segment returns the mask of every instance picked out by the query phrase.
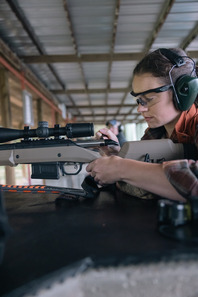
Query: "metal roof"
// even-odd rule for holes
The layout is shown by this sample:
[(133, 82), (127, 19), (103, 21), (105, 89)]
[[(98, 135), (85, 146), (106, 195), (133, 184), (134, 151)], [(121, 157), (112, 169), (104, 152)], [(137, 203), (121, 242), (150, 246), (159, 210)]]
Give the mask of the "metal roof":
[(115, 118), (123, 123), (143, 121), (141, 115), (137, 114), (136, 104), (130, 95), (132, 72), (135, 65), (146, 52), (162, 47), (181, 47), (186, 50), (191, 57), (197, 60), (198, 56), (198, 1), (171, 0), (59, 0), (0, 0), (0, 38), (34, 74), (50, 92), (56, 103), (63, 103), (72, 116), (79, 122), (105, 123), (109, 119)]

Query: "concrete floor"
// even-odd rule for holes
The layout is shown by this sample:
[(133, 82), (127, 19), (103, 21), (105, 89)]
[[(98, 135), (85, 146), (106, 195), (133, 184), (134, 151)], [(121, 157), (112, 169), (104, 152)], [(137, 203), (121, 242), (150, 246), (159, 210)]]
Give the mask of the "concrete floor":
[(125, 267), (92, 269), (89, 269), (85, 272), (73, 277), (61, 278), (46, 288), (41, 289), (34, 293), (25, 295), (27, 297), (33, 296), (44, 297), (113, 297), (117, 296), (122, 297), (198, 297), (198, 261), (190, 261), (182, 261), (174, 262), (151, 264), (130, 265)]

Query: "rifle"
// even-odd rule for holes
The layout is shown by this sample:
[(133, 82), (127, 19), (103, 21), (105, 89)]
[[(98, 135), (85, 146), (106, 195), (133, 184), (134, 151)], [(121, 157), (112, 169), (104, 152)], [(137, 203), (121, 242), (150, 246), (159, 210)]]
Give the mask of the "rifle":
[[(81, 123), (67, 124), (64, 128), (57, 125), (52, 128), (48, 128), (48, 122), (39, 122), (38, 129), (31, 129), (27, 126), (22, 130), (4, 128), (0, 128), (0, 143), (4, 143), (13, 140), (23, 138), (20, 142), (4, 144), (0, 144), (0, 166), (15, 166), (19, 164), (31, 164), (32, 168), (32, 173), (31, 178), (36, 179), (59, 179), (61, 175), (74, 175), (80, 172), (84, 163), (88, 163), (96, 159), (101, 157), (98, 149), (102, 146), (113, 146), (119, 144), (115, 141), (102, 139), (98, 140), (94, 139), (78, 139), (82, 137), (90, 137), (94, 135), (94, 127), (92, 123)], [(170, 139), (159, 139), (155, 140), (146, 140), (125, 142), (117, 156), (124, 158), (133, 159), (141, 161), (157, 163), (169, 160), (188, 158), (195, 159), (196, 150), (193, 145), (185, 145), (177, 143), (173, 143)], [(87, 176), (81, 186), (83, 190), (79, 189), (54, 187), (48, 187), (42, 186), (42, 189), (37, 186), (24, 187), (20, 186), (2, 186), (2, 190), (7, 191), (19, 191), (64, 193), (74, 198), (79, 195), (82, 197), (94, 197), (98, 188), (91, 177)], [(74, 165), (75, 173), (68, 173), (65, 168), (70, 165)], [(70, 138), (77, 138), (75, 141)]]
[[(107, 146), (118, 145), (117, 141), (107, 140), (86, 139), (94, 135), (94, 128), (93, 123), (69, 123), (64, 128), (57, 124), (52, 128), (48, 128), (48, 122), (43, 121), (38, 123), (38, 128), (34, 129), (30, 129), (29, 126), (25, 126), (23, 130), (4, 128), (0, 128), (0, 143), (4, 143), (0, 147), (0, 166), (16, 166), (19, 164), (31, 164), (32, 170), (31, 178), (36, 179), (59, 179), (61, 175), (74, 175), (80, 172), (84, 163), (88, 163), (101, 156), (98, 149), (102, 146)], [(63, 193), (73, 199), (80, 197), (92, 198), (96, 193), (98, 188), (91, 177), (87, 176), (81, 186), (84, 189), (63, 188), (59, 187), (39, 186), (15, 186), (5, 185), (1, 186), (2, 191), (6, 191), (39, 192)], [(68, 173), (65, 168), (69, 165), (73, 165), (75, 170), (73, 173)], [(14, 140), (18, 140), (22, 138), (21, 142), (9, 143), (5, 143)], [(84, 137), (84, 139), (77, 139)]]

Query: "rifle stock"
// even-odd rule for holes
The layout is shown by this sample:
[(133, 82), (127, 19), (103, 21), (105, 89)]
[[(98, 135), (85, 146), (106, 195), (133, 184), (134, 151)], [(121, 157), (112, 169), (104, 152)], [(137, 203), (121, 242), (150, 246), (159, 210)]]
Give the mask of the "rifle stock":
[(131, 141), (124, 143), (118, 155), (123, 158), (134, 159), (140, 161), (145, 161), (149, 162), (158, 163), (164, 161), (180, 159), (184, 159), (184, 148), (182, 144), (178, 143), (174, 143), (169, 139), (158, 139), (154, 140), (147, 140), (135, 141)]

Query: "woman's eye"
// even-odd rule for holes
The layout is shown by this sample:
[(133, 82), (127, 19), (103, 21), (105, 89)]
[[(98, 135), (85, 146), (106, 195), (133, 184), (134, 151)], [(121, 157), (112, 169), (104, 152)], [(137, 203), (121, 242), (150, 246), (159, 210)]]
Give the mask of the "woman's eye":
[(146, 101), (149, 102), (154, 98), (145, 98)]

